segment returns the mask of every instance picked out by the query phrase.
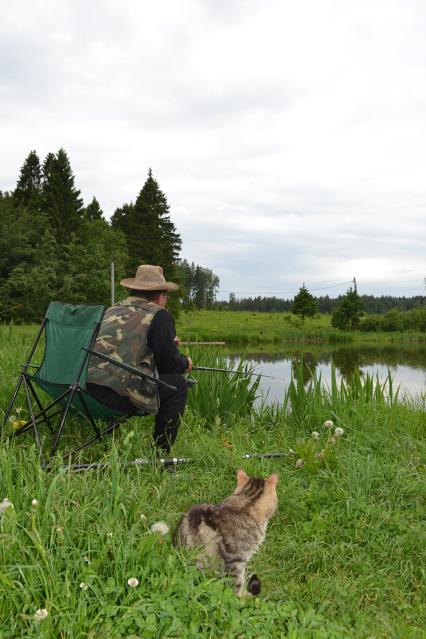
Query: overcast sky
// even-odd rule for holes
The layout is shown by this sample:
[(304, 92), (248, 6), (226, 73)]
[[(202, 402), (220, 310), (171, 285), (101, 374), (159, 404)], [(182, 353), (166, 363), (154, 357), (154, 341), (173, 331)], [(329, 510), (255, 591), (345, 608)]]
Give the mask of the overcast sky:
[(2, 0), (0, 26), (0, 190), (13, 189), (26, 156), (34, 148), (41, 159), (62, 147), (68, 152), (78, 188), (87, 204), (95, 195), (108, 219), (117, 207), (136, 199), (150, 168), (169, 201), (171, 216), (183, 241), (182, 257), (213, 270), (221, 280), (220, 297), (256, 295), (294, 296), (303, 282), (317, 295), (344, 293), (355, 275), (360, 293), (410, 295), (425, 294), (426, 258), (426, 4), (423, 0), (155, 0), (83, 0)]

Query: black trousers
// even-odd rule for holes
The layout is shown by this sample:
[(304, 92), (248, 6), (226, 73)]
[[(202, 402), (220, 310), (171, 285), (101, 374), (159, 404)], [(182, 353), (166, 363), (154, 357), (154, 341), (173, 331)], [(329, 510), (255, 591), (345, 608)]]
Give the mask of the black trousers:
[[(176, 439), (181, 419), (185, 409), (188, 388), (186, 380), (184, 376), (180, 374), (159, 374), (160, 380), (176, 387), (176, 392), (159, 386), (158, 388), (160, 408), (155, 417), (155, 425), (153, 433), (153, 439), (155, 444), (163, 452), (168, 454)], [(115, 409), (130, 415), (135, 414), (135, 407), (127, 396), (121, 396), (109, 387), (93, 384), (89, 382), (86, 387), (87, 392), (91, 395), (98, 401), (113, 409)]]

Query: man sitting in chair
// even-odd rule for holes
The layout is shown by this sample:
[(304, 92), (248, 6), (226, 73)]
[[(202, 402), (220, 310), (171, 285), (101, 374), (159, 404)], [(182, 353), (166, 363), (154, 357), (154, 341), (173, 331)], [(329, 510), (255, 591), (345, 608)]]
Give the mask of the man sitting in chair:
[(174, 391), (161, 387), (147, 379), (140, 379), (130, 373), (92, 355), (89, 364), (86, 389), (95, 399), (111, 408), (130, 414), (138, 413), (155, 414), (154, 442), (164, 453), (168, 453), (176, 438), (181, 418), (185, 408), (187, 392), (187, 384), (183, 374), (192, 371), (192, 359), (179, 353), (174, 321), (166, 308), (168, 292), (177, 290), (179, 285), (165, 280), (161, 266), (142, 265), (137, 268), (136, 277), (122, 280), (120, 284), (129, 289), (130, 296), (106, 310), (95, 345), (94, 349), (125, 364), (140, 368), (152, 376), (158, 375), (159, 379), (178, 388)]

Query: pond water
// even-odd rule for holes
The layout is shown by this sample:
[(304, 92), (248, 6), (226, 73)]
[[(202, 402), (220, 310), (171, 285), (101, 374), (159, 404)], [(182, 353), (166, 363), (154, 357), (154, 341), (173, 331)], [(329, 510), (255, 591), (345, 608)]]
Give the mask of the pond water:
[(394, 388), (400, 387), (400, 396), (407, 395), (418, 397), (426, 392), (426, 344), (406, 345), (369, 345), (343, 346), (325, 345), (315, 346), (305, 345), (292, 349), (269, 352), (254, 352), (239, 350), (229, 354), (230, 365), (237, 365), (242, 356), (257, 372), (271, 377), (262, 377), (260, 382), (261, 400), (271, 403), (281, 403), (295, 364), (303, 359), (305, 380), (307, 384), (314, 373), (322, 378), (324, 384), (330, 384), (332, 363), (335, 366), (338, 382), (342, 377), (347, 379), (357, 367), (363, 374), (378, 375), (381, 382), (385, 381), (390, 371), (393, 380)]

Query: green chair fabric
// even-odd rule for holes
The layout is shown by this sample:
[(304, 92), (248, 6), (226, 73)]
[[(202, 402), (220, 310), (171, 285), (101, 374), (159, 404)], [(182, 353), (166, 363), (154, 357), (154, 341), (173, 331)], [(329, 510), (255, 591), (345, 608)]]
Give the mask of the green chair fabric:
[[(16, 435), (32, 429), (40, 451), (42, 446), (39, 429), (42, 424), (47, 424), (51, 427), (59, 421), (59, 426), (53, 429), (53, 442), (51, 454), (55, 453), (67, 419), (69, 415), (82, 417), (92, 425), (95, 435), (72, 452), (79, 450), (103, 435), (111, 432), (131, 415), (107, 407), (89, 395), (85, 389), (89, 356), (94, 344), (106, 307), (102, 305), (74, 305), (58, 302), (50, 302), (41, 328), (26, 362), (23, 366), (21, 375), (5, 416), (4, 426), (8, 420), (21, 387), (24, 387), (27, 403), (31, 418), (13, 434)], [(44, 334), (44, 354), (40, 365), (31, 364), (32, 358)], [(40, 389), (50, 397), (52, 401), (46, 405), (43, 396), (37, 393)], [(107, 426), (102, 432), (98, 426), (97, 421), (105, 422)], [(144, 413), (135, 411), (139, 416)]]

